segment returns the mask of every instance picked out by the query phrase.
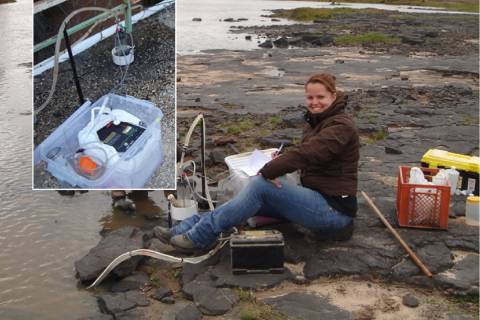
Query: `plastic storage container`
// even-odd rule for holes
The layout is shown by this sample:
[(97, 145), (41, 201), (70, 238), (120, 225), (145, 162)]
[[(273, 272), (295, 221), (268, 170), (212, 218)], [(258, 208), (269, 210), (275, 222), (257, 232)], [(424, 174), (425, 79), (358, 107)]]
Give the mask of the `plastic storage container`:
[[(400, 166), (397, 181), (397, 215), (398, 225), (402, 227), (444, 229), (448, 229), (448, 217), (450, 198), (450, 187), (446, 186), (415, 184), (408, 183), (410, 171), (411, 167)], [(421, 168), (427, 180), (431, 181), (431, 179), (438, 171), (438, 169)]]
[[(42, 161), (46, 162), (46, 167), (48, 171), (67, 187), (92, 188), (112, 188), (123, 189), (142, 188), (163, 161), (163, 152), (160, 123), (163, 115), (160, 109), (150, 102), (129, 96), (121, 96), (114, 94), (109, 94), (102, 97), (93, 104), (89, 101), (85, 103), (76, 111), (36, 148), (34, 154), (34, 161), (35, 165)], [(121, 109), (128, 112), (137, 117), (145, 124), (145, 130), (137, 140), (124, 152), (120, 154), (120, 160), (111, 165), (106, 167), (104, 172), (95, 179), (85, 177), (77, 173), (69, 159), (80, 148), (78, 140), (78, 132), (85, 127), (91, 118), (91, 110), (95, 107), (100, 107), (107, 97), (106, 107), (113, 109)]]
[(458, 189), (463, 190), (468, 190), (467, 193), (473, 193), (478, 196), (479, 194), (480, 159), (479, 157), (471, 156), (449, 152), (444, 150), (434, 149), (430, 149), (424, 155), (421, 160), (422, 166), (432, 168), (450, 168), (454, 167), (459, 172)]
[(476, 196), (470, 196), (467, 198), (466, 205), (466, 221), (467, 225), (480, 226), (480, 222), (479, 218), (480, 212), (480, 197)]

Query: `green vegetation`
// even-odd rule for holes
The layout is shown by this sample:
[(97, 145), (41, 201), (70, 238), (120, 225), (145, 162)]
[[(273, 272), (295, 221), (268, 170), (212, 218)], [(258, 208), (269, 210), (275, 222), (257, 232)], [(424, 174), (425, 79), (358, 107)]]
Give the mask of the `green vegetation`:
[(368, 137), (367, 142), (369, 144), (374, 144), (378, 141), (386, 139), (388, 136), (388, 131), (382, 129), (373, 133)]
[(239, 134), (243, 132), (252, 129), (254, 126), (254, 122), (249, 119), (245, 119), (240, 121), (229, 122), (221, 126), (226, 129), (229, 134)]
[(362, 9), (340, 8), (335, 8), (331, 9), (325, 8), (313, 8), (301, 7), (303, 8), (287, 9), (283, 9), (273, 10), (274, 13), (270, 16), (276, 18), (284, 18), (292, 20), (309, 22), (314, 20), (329, 19), (339, 15), (348, 15), (360, 13), (375, 13), (380, 12), (383, 10), (371, 9)]
[(477, 294), (470, 294), (472, 295), (467, 295), (463, 296), (459, 295), (451, 296), (448, 300), (456, 307), (464, 310), (468, 310), (476, 313), (477, 318), (478, 317), (479, 299), (479, 295)]
[(460, 116), (462, 117), (461, 118), (459, 122), (460, 125), (470, 126), (471, 125), (478, 125), (479, 123), (479, 121), (478, 116), (472, 116), (464, 114)]
[(284, 315), (277, 311), (272, 309), (270, 306), (264, 304), (254, 303), (253, 304), (249, 304), (243, 307), (240, 313), (240, 319), (243, 320), (283, 320), (287, 318)]
[(238, 106), (234, 104), (230, 103), (224, 103), (221, 105), (225, 108), (230, 109), (238, 108)]
[(238, 296), (242, 304), (242, 308), (240, 312), (240, 320), (284, 320), (286, 319), (284, 315), (277, 311), (272, 309), (272, 307), (256, 300), (256, 298), (252, 290), (247, 290), (237, 287), (232, 289)]
[[(458, 1), (452, 0), (346, 0), (340, 2), (349, 3), (374, 3), (396, 5), (405, 5), (420, 6), (437, 7), (444, 8), (453, 11), (475, 12), (479, 13), (479, 4), (478, 0), (462, 0)], [(332, 1), (313, 0), (309, 0), (316, 2), (330, 2)]]
[(275, 125), (277, 125), (281, 123), (282, 122), (282, 118), (279, 116), (270, 116), (267, 120), (270, 124)]
[(241, 301), (251, 302), (255, 302), (255, 297), (252, 291), (251, 290), (247, 290), (237, 287), (235, 288), (233, 288), (233, 290), (238, 296)]
[(377, 44), (397, 44), (401, 42), (401, 38), (391, 36), (378, 32), (368, 32), (363, 34), (353, 35), (342, 35), (334, 37), (335, 44), (340, 45), (356, 45)]

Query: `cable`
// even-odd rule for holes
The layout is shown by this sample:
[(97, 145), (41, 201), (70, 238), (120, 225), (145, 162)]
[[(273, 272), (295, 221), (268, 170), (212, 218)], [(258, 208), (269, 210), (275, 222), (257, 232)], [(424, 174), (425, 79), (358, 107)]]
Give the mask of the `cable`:
[[(61, 42), (63, 38), (63, 32), (69, 22), (73, 17), (79, 13), (89, 11), (95, 11), (106, 12), (110, 14), (110, 16), (98, 21), (78, 40), (74, 44), (74, 45), (83, 40), (93, 31), (94, 27), (100, 23), (105, 21), (111, 18), (112, 16), (115, 17), (117, 26), (119, 24), (118, 17), (121, 13), (110, 9), (99, 7), (84, 7), (76, 10), (69, 14), (63, 21), (60, 26), (59, 30), (57, 34), (57, 38), (55, 48), (54, 61), (53, 78), (51, 87), (48, 95), (46, 99), (38, 109), (33, 113), (36, 115), (39, 113), (48, 105), (52, 98), (55, 91), (58, 79), (58, 71), (60, 50)], [(135, 10), (139, 8), (143, 8), (143, 5), (136, 5), (132, 7), (132, 10)], [(132, 40), (133, 43), (133, 37)]]
[(102, 280), (106, 278), (111, 271), (117, 266), (123, 262), (135, 256), (145, 256), (154, 258), (169, 262), (180, 263), (198, 264), (206, 260), (216, 254), (228, 242), (229, 238), (222, 238), (223, 241), (219, 242), (217, 246), (206, 254), (201, 256), (188, 258), (183, 258), (177, 257), (163, 253), (152, 250), (146, 249), (139, 249), (127, 252), (119, 256), (112, 261), (96, 279), (87, 289), (90, 289), (94, 287), (99, 284)]
[(58, 76), (58, 69), (60, 48), (63, 32), (67, 25), (70, 20), (76, 15), (82, 12), (91, 11), (97, 11), (106, 12), (112, 15), (115, 15), (115, 18), (118, 19), (118, 13), (113, 11), (109, 9), (97, 7), (86, 7), (84, 8), (78, 9), (69, 14), (63, 21), (60, 26), (59, 30), (57, 34), (57, 38), (55, 48), (54, 63), (53, 78), (52, 85), (47, 98), (41, 106), (35, 111), (35, 115), (42, 111), (48, 104), (51, 100), (57, 84)]

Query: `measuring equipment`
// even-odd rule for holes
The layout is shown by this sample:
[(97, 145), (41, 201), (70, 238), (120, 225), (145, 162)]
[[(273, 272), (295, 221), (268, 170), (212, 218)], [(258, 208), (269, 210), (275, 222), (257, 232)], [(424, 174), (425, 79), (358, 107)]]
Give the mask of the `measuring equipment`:
[(233, 274), (248, 273), (282, 273), (284, 269), (283, 265), (284, 261), (284, 241), (283, 236), (278, 230), (250, 230), (248, 231), (243, 231), (237, 234), (232, 234), (230, 241), (231, 265)]
[(47, 165), (46, 169), (59, 180), (70, 185), (85, 188), (142, 188), (161, 163), (163, 159), (160, 122), (163, 117), (162, 111), (151, 102), (128, 96), (122, 96), (111, 93), (102, 97), (93, 104), (89, 101), (85, 103), (36, 148), (34, 156), (35, 164), (44, 161)]

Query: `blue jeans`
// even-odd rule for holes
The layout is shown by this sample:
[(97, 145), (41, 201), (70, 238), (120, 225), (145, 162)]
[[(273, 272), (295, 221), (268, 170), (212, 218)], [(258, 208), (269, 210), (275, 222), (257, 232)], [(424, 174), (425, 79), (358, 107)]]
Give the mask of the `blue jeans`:
[(207, 248), (215, 242), (220, 233), (224, 232), (256, 215), (285, 219), (305, 227), (316, 232), (334, 232), (342, 229), (352, 222), (352, 217), (340, 213), (331, 207), (319, 192), (305, 187), (289, 184), (285, 179), (279, 178), (283, 186), (279, 188), (261, 176), (254, 176), (249, 183), (236, 197), (220, 206), (211, 212), (201, 215), (197, 214), (184, 220), (170, 230), (176, 235), (185, 233), (197, 248)]

